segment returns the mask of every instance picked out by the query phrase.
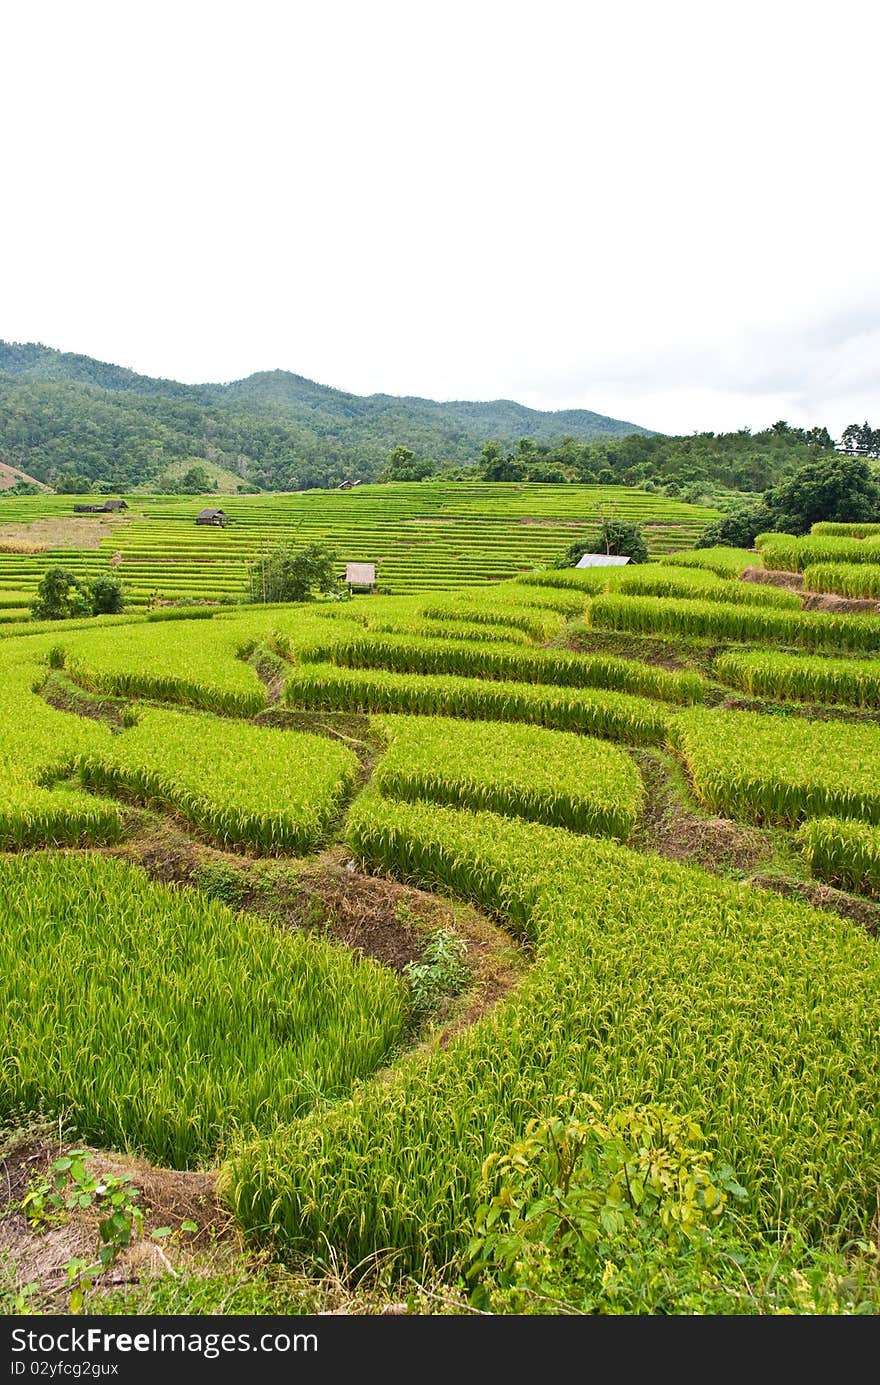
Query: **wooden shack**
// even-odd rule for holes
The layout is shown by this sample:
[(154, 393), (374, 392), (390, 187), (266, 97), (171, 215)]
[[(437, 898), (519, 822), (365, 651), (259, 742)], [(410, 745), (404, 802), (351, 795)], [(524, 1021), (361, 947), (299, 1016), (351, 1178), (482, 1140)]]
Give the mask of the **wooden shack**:
[(100, 514), (117, 512), (128, 508), (127, 503), (121, 499), (112, 499), (99, 504), (95, 503), (89, 504), (74, 504), (73, 509), (74, 513), (89, 513)]
[(357, 590), (375, 592), (376, 588), (376, 564), (368, 562), (348, 562), (339, 580), (345, 582), (350, 592)]
[(229, 519), (225, 512), (221, 509), (205, 508), (196, 516), (195, 523), (198, 525), (209, 525), (217, 527), (224, 527), (229, 523)]

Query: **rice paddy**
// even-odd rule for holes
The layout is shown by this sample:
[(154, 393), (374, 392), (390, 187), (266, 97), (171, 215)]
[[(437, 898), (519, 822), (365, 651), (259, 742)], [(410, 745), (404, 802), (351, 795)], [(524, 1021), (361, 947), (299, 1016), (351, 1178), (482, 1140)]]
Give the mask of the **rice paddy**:
[[(0, 1119), (28, 1110), (64, 1121), (72, 1137), (181, 1168), (210, 1170), (242, 1233), (268, 1252), (342, 1264), (389, 1263), (393, 1275), (432, 1276), (454, 1291), (479, 1212), (484, 1160), (522, 1140), (528, 1122), (570, 1091), (588, 1092), (604, 1113), (655, 1103), (702, 1128), (717, 1167), (729, 1166), (746, 1191), (729, 1262), (795, 1245), (804, 1277), (818, 1253), (874, 1244), (880, 1140), (880, 969), (876, 939), (861, 920), (880, 897), (880, 616), (804, 610), (799, 593), (739, 576), (784, 557), (822, 591), (844, 591), (876, 537), (818, 527), (807, 539), (765, 535), (758, 551), (686, 548), (700, 529), (689, 507), (623, 490), (631, 515), (652, 514), (651, 563), (633, 568), (572, 570), (553, 567), (559, 550), (595, 521), (599, 488), (423, 486), (228, 500), (229, 530), (198, 532), (185, 497), (151, 501), (111, 536), (134, 601), (123, 616), (42, 624), (18, 618), (49, 554), (0, 553), (0, 1001), (3, 1007)], [(335, 870), (359, 889), (410, 886), (484, 911), (522, 958), (515, 984), (470, 993), (460, 1022), (417, 1018), (406, 970), (363, 957), (320, 919), (307, 927), (270, 907), (231, 907), (190, 883), (163, 884), (143, 840), (222, 854), (218, 871), (264, 871), (267, 884), (302, 870)], [(235, 604), (248, 561), (269, 535), (336, 536), (339, 560), (380, 560), (382, 594), (267, 608)], [(758, 842), (782, 891), (765, 888), (751, 853)], [(74, 558), (86, 572), (107, 561), (104, 542)], [(149, 605), (158, 576), (181, 606)], [(687, 858), (702, 833), (702, 869)], [(40, 497), (61, 516), (68, 497)]]

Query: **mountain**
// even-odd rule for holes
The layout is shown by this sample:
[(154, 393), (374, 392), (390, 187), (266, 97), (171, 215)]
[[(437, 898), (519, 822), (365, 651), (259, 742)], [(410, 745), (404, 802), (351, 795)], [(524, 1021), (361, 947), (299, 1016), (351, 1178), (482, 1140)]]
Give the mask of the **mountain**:
[(260, 372), (238, 381), (192, 385), (140, 375), (126, 368), (39, 344), (0, 342), (0, 462), (23, 470), (46, 484), (70, 475), (129, 489), (181, 471), (181, 464), (211, 463), (241, 476), (243, 487), (291, 490), (336, 483), (349, 477), (373, 479), (394, 447), (402, 445), (442, 466), (469, 466), (478, 462), (482, 446), (492, 438), (509, 447), (525, 436), (543, 444), (572, 438), (580, 442), (650, 433), (646, 428), (585, 410), (542, 412), (508, 400), (446, 402), (381, 394), (360, 397), (285, 371)]

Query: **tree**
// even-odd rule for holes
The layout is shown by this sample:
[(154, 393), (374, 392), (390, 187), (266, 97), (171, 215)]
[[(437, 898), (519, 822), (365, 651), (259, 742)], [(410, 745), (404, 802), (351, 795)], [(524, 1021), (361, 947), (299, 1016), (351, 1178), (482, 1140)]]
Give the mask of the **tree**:
[(62, 470), (58, 475), (55, 482), (55, 490), (57, 494), (73, 495), (82, 494), (89, 494), (92, 490), (92, 482), (87, 476)]
[(605, 517), (601, 522), (599, 536), (599, 550), (609, 555), (628, 556), (633, 563), (646, 563), (650, 559), (640, 526), (630, 521)]
[(336, 576), (337, 561), (333, 552), (321, 544), (313, 543), (299, 550), (291, 546), (280, 546), (272, 550), (251, 565), (249, 571), (250, 600), (257, 602), (302, 602), (310, 600), (317, 594), (339, 594), (340, 590)]
[(787, 480), (780, 483), (767, 494), (766, 501), (773, 518), (773, 528), (795, 534), (806, 534), (814, 522), (870, 522), (880, 519), (880, 486), (867, 461), (861, 457), (835, 454), (824, 455), (818, 460), (802, 466)]
[(738, 547), (752, 547), (757, 533), (777, 531), (799, 535), (808, 533), (815, 522), (826, 521), (853, 523), (880, 520), (880, 486), (866, 459), (850, 454), (827, 453), (823, 450), (818, 459), (802, 466), (789, 478), (766, 492), (758, 504), (737, 507), (721, 519), (712, 522), (701, 534), (696, 547), (706, 547), (721, 544)]
[(608, 555), (627, 556), (633, 563), (646, 563), (650, 558), (640, 527), (631, 522), (603, 516), (600, 526), (598, 543), (594, 543), (591, 538), (585, 536), (571, 544), (556, 565), (560, 568), (574, 567), (586, 552), (603, 552)]
[(190, 467), (180, 478), (176, 488), (183, 494), (204, 494), (216, 489), (216, 482), (212, 482), (206, 467), (200, 463)]
[(91, 585), (81, 580), (72, 570), (57, 566), (48, 569), (39, 583), (35, 600), (31, 604), (32, 618), (39, 620), (54, 620), (90, 616), (94, 613)]
[(719, 519), (711, 522), (702, 532), (696, 542), (695, 547), (700, 548), (720, 546), (727, 546), (751, 549), (757, 535), (773, 528), (772, 514), (762, 501), (761, 503), (737, 506)]
[(433, 474), (436, 469), (434, 462), (427, 459), (420, 459), (413, 450), (400, 444), (390, 452), (380, 479), (384, 481), (420, 481)]
[(526, 475), (526, 466), (511, 454), (505, 454), (500, 443), (495, 440), (485, 444), (481, 450), (481, 477), (489, 482), (512, 481), (522, 481)]
[(95, 615), (106, 614), (117, 614), (122, 612), (124, 607), (124, 593), (122, 581), (109, 573), (95, 579), (91, 584), (92, 610)]
[(823, 427), (816, 426), (807, 431), (805, 435), (805, 441), (816, 449), (834, 451), (834, 442), (829, 433), (827, 427)]

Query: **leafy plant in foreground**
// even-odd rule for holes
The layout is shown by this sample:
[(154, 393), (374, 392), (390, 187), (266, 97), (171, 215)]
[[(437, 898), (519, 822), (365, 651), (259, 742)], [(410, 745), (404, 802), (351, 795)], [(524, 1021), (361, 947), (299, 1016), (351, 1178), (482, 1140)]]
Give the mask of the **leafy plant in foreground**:
[(483, 1201), (476, 1211), (475, 1232), (467, 1251), (472, 1304), (482, 1309), (519, 1313), (557, 1311), (616, 1313), (674, 1311), (678, 1295), (698, 1289), (702, 1272), (713, 1256), (713, 1226), (720, 1221), (729, 1197), (744, 1201), (746, 1194), (727, 1165), (713, 1173), (712, 1154), (702, 1148), (702, 1131), (695, 1122), (654, 1106), (640, 1106), (603, 1115), (599, 1103), (585, 1093), (570, 1092), (558, 1099), (556, 1113), (531, 1119), (522, 1138), (504, 1154), (492, 1153), (483, 1165)]
[(448, 929), (439, 929), (426, 945), (419, 962), (408, 962), (402, 970), (410, 985), (411, 1005), (416, 1016), (423, 1017), (436, 1009), (445, 998), (459, 994), (467, 982), (469, 970), (466, 960), (467, 944)]

